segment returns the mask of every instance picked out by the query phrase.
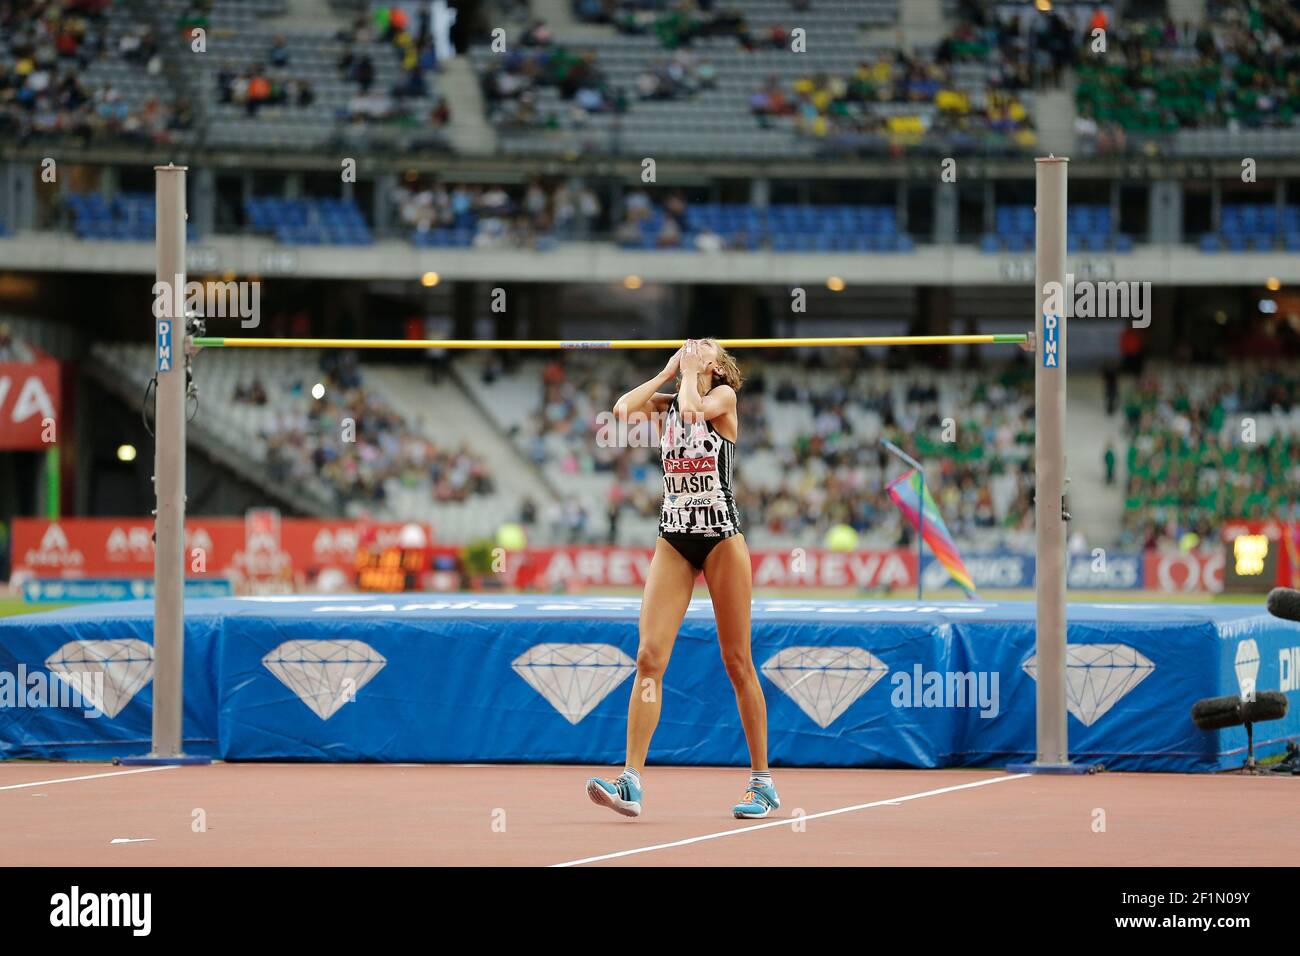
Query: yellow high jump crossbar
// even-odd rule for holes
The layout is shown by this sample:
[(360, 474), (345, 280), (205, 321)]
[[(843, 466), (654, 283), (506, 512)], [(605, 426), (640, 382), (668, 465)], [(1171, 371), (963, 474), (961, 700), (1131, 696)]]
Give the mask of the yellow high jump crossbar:
[[(646, 340), (486, 340), (444, 339), (347, 339), (195, 337), (192, 341), (195, 346), (205, 348), (307, 348), (330, 349), (517, 349), (524, 350), (675, 349), (684, 345), (684, 340), (670, 339)], [(720, 339), (719, 343), (727, 349), (817, 347), (982, 345), (1003, 344), (1025, 345), (1029, 340), (1028, 333), (955, 335)]]

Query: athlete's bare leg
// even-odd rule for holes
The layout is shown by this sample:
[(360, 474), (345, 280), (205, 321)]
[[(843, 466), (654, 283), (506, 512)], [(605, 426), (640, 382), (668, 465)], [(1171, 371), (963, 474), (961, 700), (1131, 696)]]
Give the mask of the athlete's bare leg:
[(735, 535), (720, 542), (704, 561), (704, 572), (714, 609), (723, 662), (733, 687), (751, 758), (751, 770), (768, 771), (766, 704), (751, 651), (751, 626), (752, 570), (750, 557), (743, 535)]
[(658, 537), (644, 591), (640, 615), (636, 681), (633, 687), (628, 709), (626, 765), (642, 773), (652, 736), (659, 720), (663, 693), (663, 678), (677, 634), (692, 596), (696, 574), (696, 569), (664, 539)]

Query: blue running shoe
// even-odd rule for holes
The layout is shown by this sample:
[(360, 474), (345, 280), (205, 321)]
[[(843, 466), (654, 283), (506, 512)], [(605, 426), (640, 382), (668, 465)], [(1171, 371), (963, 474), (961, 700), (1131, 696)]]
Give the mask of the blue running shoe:
[(594, 803), (607, 807), (622, 815), (636, 817), (641, 814), (642, 787), (636, 775), (625, 772), (611, 781), (599, 778), (592, 778), (588, 780), (586, 788), (587, 794)]
[(773, 811), (779, 809), (780, 801), (777, 792), (773, 786), (751, 780), (746, 792), (741, 801), (733, 807), (733, 816), (737, 819), (756, 819), (766, 817)]

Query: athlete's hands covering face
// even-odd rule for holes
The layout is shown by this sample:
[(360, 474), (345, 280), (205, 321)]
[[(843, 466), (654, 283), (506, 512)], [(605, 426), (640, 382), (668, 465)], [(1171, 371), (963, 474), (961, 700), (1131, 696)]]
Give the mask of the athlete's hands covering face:
[(680, 363), (683, 374), (696, 375), (711, 370), (716, 359), (716, 351), (711, 344), (695, 340), (688, 340), (680, 352)]
[(664, 368), (664, 373), (666, 377), (676, 377), (679, 373), (681, 366), (681, 360), (685, 346), (683, 346), (674, 353)]

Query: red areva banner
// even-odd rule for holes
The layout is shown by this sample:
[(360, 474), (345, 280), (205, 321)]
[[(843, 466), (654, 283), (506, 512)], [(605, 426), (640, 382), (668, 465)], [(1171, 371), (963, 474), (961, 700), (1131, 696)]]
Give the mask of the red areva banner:
[[(283, 589), (308, 586), (324, 571), (340, 572), (350, 581), (357, 567), (357, 551), (410, 546), (411, 524), (285, 518), (252, 511), (248, 517), (190, 518), (186, 525), (187, 575), (192, 578), (213, 577), (282, 582)], [(148, 578), (153, 576), (153, 520), (146, 518), (95, 518), (55, 521), (19, 518), (13, 523), (11, 568), (15, 581), (30, 578)], [(845, 552), (797, 548), (751, 550), (755, 586), (763, 588), (843, 588), (847, 590), (914, 591), (916, 584), (916, 557), (914, 551), (893, 549)], [(507, 553), (496, 579), (506, 586), (547, 590), (592, 587), (643, 587), (654, 550), (647, 547), (586, 546), (534, 547)], [(1186, 554), (1149, 552), (1142, 557), (1142, 582), (1145, 589), (1164, 592), (1217, 592), (1223, 589), (1224, 556), (1221, 549)], [(456, 563), (463, 545), (438, 542), (427, 526), (418, 526), (427, 536), (431, 557)]]
[[(411, 525), (387, 522), (369, 523), (282, 518), (252, 511), (247, 518), (190, 518), (185, 525), (188, 577), (280, 578), (288, 585), (333, 569), (351, 575), (360, 549), (400, 546)], [(57, 520), (15, 519), (12, 540), (12, 571), (14, 578), (145, 578), (153, 576), (153, 520), (133, 518), (90, 518)], [(801, 587), (893, 589), (916, 587), (915, 554), (900, 550), (832, 552), (819, 549), (753, 550), (754, 584), (760, 587), (797, 588)], [(502, 568), (506, 586), (548, 589), (570, 587), (639, 587), (644, 584), (654, 550), (648, 548), (598, 546), (528, 548), (507, 555)], [(461, 546), (434, 542), (430, 547), (434, 557), (458, 557)]]
[[(263, 578), (292, 574), (313, 575), (327, 569), (351, 573), (362, 541), (368, 546), (396, 545), (411, 525), (393, 522), (360, 523), (272, 517), (269, 512), (251, 512), (247, 518), (190, 518), (186, 523), (187, 577)], [(153, 520), (136, 518), (90, 518), (55, 521), (19, 518), (13, 521), (11, 569), (15, 580), (30, 577), (146, 578), (154, 575)]]
[[(843, 552), (797, 548), (782, 550), (751, 550), (755, 587), (790, 588), (808, 587), (885, 589), (916, 588), (916, 556), (912, 551), (894, 550)], [(573, 585), (603, 587), (638, 587), (644, 585), (654, 549), (605, 546), (566, 546), (550, 548), (532, 548), (510, 555), (507, 561), (507, 570), (514, 565), (511, 583), (517, 587), (549, 589)]]
[(58, 362), (51, 360), (42, 360), (29, 363), (0, 363), (0, 450), (32, 450), (48, 447), (43, 435), (46, 420), (59, 421), (60, 375)]

